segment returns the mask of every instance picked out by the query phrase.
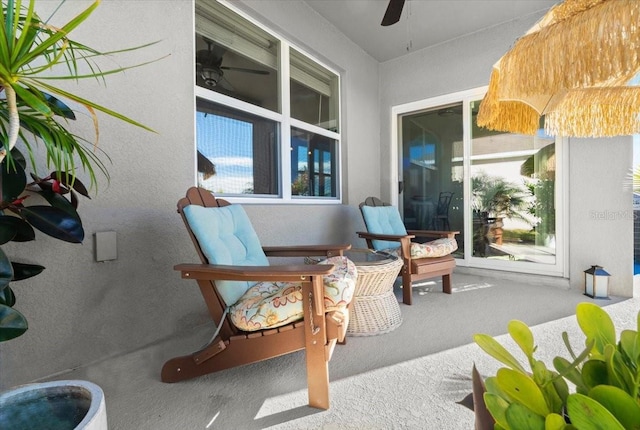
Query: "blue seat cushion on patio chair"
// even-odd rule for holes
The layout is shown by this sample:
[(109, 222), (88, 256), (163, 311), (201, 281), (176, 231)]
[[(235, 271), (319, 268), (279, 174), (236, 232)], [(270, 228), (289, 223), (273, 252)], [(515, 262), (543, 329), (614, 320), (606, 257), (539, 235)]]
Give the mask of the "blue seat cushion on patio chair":
[[(184, 208), (184, 213), (192, 231), (199, 243), (203, 253), (210, 264), (238, 266), (268, 266), (269, 262), (263, 250), (257, 235), (246, 213), (241, 205), (232, 205), (221, 207), (204, 207), (196, 205), (190, 205)], [(223, 299), (228, 306), (236, 303), (243, 294), (257, 282), (241, 281), (216, 281), (216, 286)]]
[[(303, 319), (302, 284), (298, 282), (279, 282), (265, 281), (257, 283), (246, 292), (234, 305), (230, 307), (229, 314), (234, 325), (241, 330), (253, 331), (279, 327)], [(357, 270), (355, 264), (345, 256), (335, 256), (322, 261), (317, 264), (333, 264), (335, 267), (332, 273), (323, 277), (324, 291), (324, 303), (326, 311), (340, 310), (347, 312), (346, 308), (353, 298), (357, 276)]]
[[(400, 235), (407, 235), (407, 231), (401, 218), (397, 208), (393, 206), (362, 206), (362, 212), (368, 232), (375, 234)], [(389, 241), (373, 240), (373, 248), (378, 251), (399, 247), (399, 242), (395, 241)]]

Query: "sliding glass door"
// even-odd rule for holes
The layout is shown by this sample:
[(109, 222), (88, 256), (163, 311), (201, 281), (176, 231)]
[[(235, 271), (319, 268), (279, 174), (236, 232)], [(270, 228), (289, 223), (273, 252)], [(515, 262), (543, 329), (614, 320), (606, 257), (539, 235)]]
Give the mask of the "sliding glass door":
[(463, 201), (463, 188), (462, 103), (457, 103), (449, 106), (409, 113), (401, 117), (402, 153), (402, 176), (403, 190), (400, 197), (405, 224), (408, 229), (429, 230), (454, 230), (462, 232), (458, 237), (458, 255), (462, 256), (464, 232)]
[(471, 91), (394, 108), (394, 123), (397, 130), (398, 172), (401, 184), (398, 202), (408, 229), (459, 231), (457, 256), (460, 265), (555, 275), (563, 275), (564, 238), (562, 234), (563, 206), (562, 188), (563, 140), (544, 135), (543, 126), (535, 136), (496, 132), (478, 127), (475, 120), (484, 91)]

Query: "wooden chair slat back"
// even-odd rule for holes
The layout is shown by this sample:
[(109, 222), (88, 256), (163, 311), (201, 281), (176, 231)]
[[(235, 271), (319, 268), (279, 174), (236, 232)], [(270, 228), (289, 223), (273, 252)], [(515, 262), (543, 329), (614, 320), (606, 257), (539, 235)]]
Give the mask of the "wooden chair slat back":
[(390, 206), (390, 204), (382, 201), (382, 200), (376, 197), (375, 197), (369, 196), (371, 197), (367, 197), (360, 205), (360, 209), (363, 206), (374, 206), (372, 207), (381, 206)]

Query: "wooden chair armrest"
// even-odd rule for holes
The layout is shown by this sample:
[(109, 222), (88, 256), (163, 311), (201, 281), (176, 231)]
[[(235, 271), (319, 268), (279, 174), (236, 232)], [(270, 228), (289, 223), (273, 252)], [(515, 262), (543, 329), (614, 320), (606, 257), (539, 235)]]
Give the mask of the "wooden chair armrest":
[(274, 257), (287, 257), (310, 256), (327, 256), (327, 257), (343, 255), (343, 252), (351, 248), (351, 244), (321, 244), (319, 245), (304, 245), (282, 246), (263, 246), (263, 250), (267, 256)]
[(174, 269), (181, 272), (182, 278), (201, 280), (225, 280), (248, 281), (285, 281), (294, 282), (304, 280), (308, 277), (329, 275), (334, 269), (334, 266), (330, 264), (310, 265), (303, 264), (299, 265), (242, 266), (213, 265), (201, 264), (177, 264)]
[(396, 241), (400, 241), (404, 238), (408, 238), (411, 239), (416, 237), (412, 234), (404, 235), (395, 235), (377, 234), (366, 232), (357, 232), (358, 236), (361, 238), (375, 240)]
[(443, 238), (447, 237), (450, 238), (454, 238), (455, 235), (461, 233), (458, 231), (443, 231), (421, 230), (408, 230), (408, 233), (417, 237), (434, 237)]

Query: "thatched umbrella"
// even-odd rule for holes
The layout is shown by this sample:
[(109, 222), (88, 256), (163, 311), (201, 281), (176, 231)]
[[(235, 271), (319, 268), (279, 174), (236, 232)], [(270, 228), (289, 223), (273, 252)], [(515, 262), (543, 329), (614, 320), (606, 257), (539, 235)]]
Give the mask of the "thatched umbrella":
[(554, 7), (495, 64), (488, 91), (481, 105), (477, 119), (478, 125), (494, 130), (528, 134), (535, 134), (539, 127), (541, 114), (545, 116), (545, 131), (550, 135), (593, 137), (624, 135), (640, 133), (640, 87), (628, 84), (640, 71), (640, 0), (567, 0)]

